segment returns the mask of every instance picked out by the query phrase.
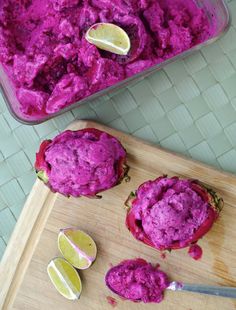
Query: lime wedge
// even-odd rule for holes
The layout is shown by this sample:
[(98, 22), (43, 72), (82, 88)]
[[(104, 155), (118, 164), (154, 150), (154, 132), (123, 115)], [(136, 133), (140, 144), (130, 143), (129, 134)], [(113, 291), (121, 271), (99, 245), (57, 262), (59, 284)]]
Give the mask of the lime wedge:
[(59, 293), (66, 298), (70, 300), (75, 300), (79, 299), (82, 289), (82, 284), (79, 275), (74, 267), (64, 259), (59, 257), (52, 260), (51, 260), (47, 267), (47, 271), (50, 278), (53, 284)]
[(87, 32), (85, 36), (86, 40), (90, 43), (103, 50), (104, 50), (120, 55), (127, 55), (130, 49), (130, 40), (127, 34), (123, 29), (116, 25), (109, 23), (97, 23), (90, 27)]
[(95, 243), (91, 237), (83, 231), (72, 228), (67, 228), (61, 230), (58, 236), (58, 247), (61, 253), (67, 261), (71, 263), (75, 267), (79, 269), (86, 269), (90, 267), (93, 262), (96, 258), (97, 252), (97, 248)]

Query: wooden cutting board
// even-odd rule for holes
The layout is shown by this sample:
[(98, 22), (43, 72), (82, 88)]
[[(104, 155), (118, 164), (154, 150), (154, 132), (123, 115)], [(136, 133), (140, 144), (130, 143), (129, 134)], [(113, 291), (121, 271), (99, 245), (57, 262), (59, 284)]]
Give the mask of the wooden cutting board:
[[(111, 264), (116, 264), (125, 259), (141, 257), (153, 263), (160, 263), (163, 270), (168, 273), (170, 279), (191, 283), (232, 286), (236, 286), (236, 177), (219, 171), (148, 144), (125, 134), (92, 122), (79, 121), (72, 124), (69, 128), (73, 130), (89, 127), (94, 127), (104, 130), (117, 137), (127, 149), (131, 180), (103, 193), (103, 199), (99, 200), (66, 198), (58, 194), (52, 194), (41, 182), (36, 181), (15, 229), (1, 264), (0, 291), (0, 309), (35, 309), (48, 310), (55, 309), (108, 310), (113, 308), (107, 301), (106, 296), (114, 296), (117, 301), (116, 309), (131, 310), (148, 309), (203, 310), (236, 309), (236, 300), (189, 293), (167, 291), (164, 300), (161, 304), (139, 304), (121, 300), (109, 291), (104, 284), (104, 276)], [(136, 189), (139, 184), (149, 179), (153, 179), (162, 174), (174, 175), (199, 179), (218, 191), (224, 197), (225, 206), (219, 219), (207, 236), (198, 243), (203, 249), (203, 258), (199, 261), (195, 261), (187, 255), (187, 249), (178, 250), (171, 253), (166, 253), (166, 258), (162, 259), (159, 252), (135, 240), (124, 225), (125, 215), (123, 204), (131, 190)], [(80, 300), (75, 302), (68, 301), (58, 294), (49, 280), (46, 271), (47, 264), (51, 259), (59, 254), (57, 247), (57, 235), (60, 228), (64, 228), (70, 226), (75, 226), (89, 233), (97, 243), (98, 249), (98, 256), (91, 268), (80, 273), (83, 283), (83, 292)]]

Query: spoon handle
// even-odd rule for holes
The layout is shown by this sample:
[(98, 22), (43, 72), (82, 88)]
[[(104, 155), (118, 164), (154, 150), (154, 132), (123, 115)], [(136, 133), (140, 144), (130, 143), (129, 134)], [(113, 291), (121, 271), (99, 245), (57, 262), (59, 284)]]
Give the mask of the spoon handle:
[(236, 298), (236, 286), (235, 288), (233, 287), (215, 286), (202, 285), (192, 284), (183, 284), (181, 288), (179, 288), (180, 290), (193, 292), (211, 295), (213, 295), (231, 298)]

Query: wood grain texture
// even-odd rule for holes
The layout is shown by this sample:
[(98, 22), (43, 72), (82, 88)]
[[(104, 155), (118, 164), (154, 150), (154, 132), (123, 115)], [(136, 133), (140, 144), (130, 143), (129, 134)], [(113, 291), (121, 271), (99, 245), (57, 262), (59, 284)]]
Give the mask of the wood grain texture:
[[(206, 309), (210, 310), (221, 309), (236, 309), (236, 300), (181, 292), (166, 292), (164, 301), (160, 304), (138, 304), (120, 300), (104, 286), (104, 276), (111, 264), (118, 264), (122, 259), (141, 257), (153, 263), (160, 263), (163, 270), (168, 273), (170, 279), (186, 282), (217, 285), (236, 286), (236, 228), (236, 177), (213, 169), (202, 164), (147, 144), (139, 140), (101, 125), (91, 122), (80, 122), (72, 123), (70, 129), (78, 129), (86, 127), (95, 127), (106, 131), (114, 135), (121, 141), (128, 151), (128, 161), (131, 168), (130, 172), (131, 180), (103, 193), (103, 200), (92, 200), (84, 198), (75, 199), (49, 193), (41, 183), (36, 183), (22, 214), (1, 265), (1, 302), (2, 309), (57, 309), (108, 310), (112, 308), (106, 300), (106, 296), (114, 296), (118, 302), (116, 309), (166, 309), (176, 309), (193, 310)], [(203, 250), (203, 258), (199, 261), (195, 261), (187, 255), (187, 249), (178, 250), (166, 254), (166, 259), (162, 259), (159, 252), (135, 240), (124, 225), (125, 215), (123, 204), (131, 190), (136, 189), (139, 184), (149, 179), (152, 179), (162, 174), (175, 175), (199, 179), (216, 190), (225, 199), (225, 207), (219, 219), (210, 232), (199, 243)], [(68, 301), (57, 293), (48, 278), (46, 271), (47, 262), (59, 254), (57, 247), (57, 236), (59, 229), (69, 226), (78, 227), (91, 235), (97, 243), (98, 249), (98, 256), (91, 268), (80, 273), (83, 283), (83, 292), (80, 300), (75, 302)], [(22, 241), (18, 234), (26, 231), (26, 221), (28, 227)], [(21, 243), (17, 252), (17, 242)], [(34, 214), (35, 207), (38, 215)]]
[(29, 196), (14, 230), (8, 245), (1, 262), (0, 269), (0, 309), (2, 309), (5, 304), (7, 310), (13, 300), (17, 290), (20, 285), (27, 267), (29, 263), (46, 221), (57, 195), (52, 195), (48, 189), (37, 179)]

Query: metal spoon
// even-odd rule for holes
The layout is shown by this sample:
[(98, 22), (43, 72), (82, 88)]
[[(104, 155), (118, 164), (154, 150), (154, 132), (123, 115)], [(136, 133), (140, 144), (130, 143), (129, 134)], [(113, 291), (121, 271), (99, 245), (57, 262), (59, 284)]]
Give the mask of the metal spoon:
[(236, 298), (236, 287), (213, 286), (205, 285), (191, 284), (187, 284), (174, 281), (175, 282), (171, 282), (167, 289), (174, 291), (187, 291), (204, 294), (210, 295), (214, 295), (224, 297), (232, 298)]

